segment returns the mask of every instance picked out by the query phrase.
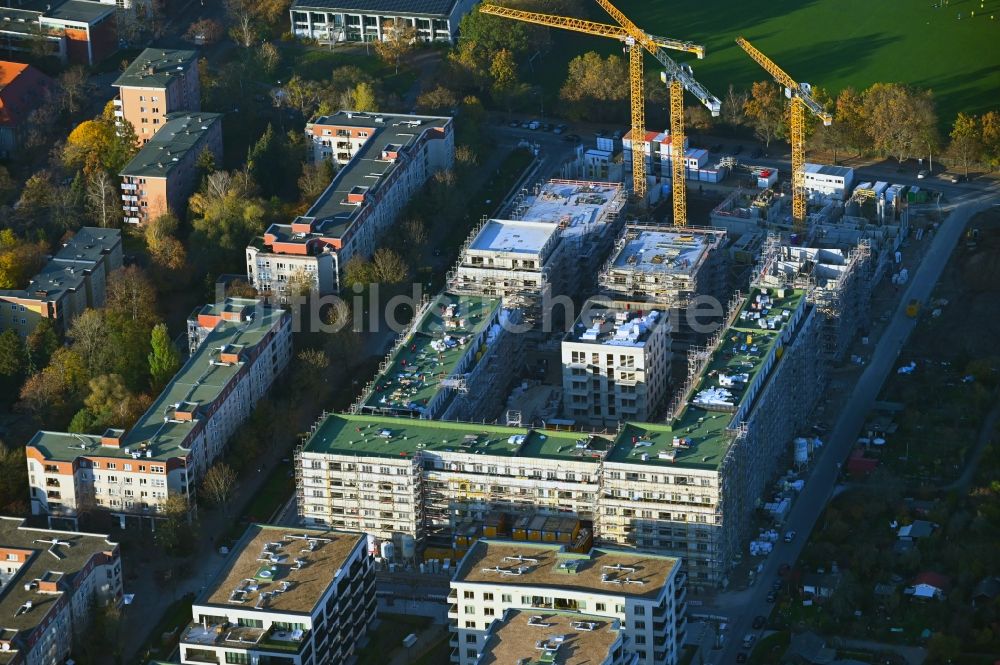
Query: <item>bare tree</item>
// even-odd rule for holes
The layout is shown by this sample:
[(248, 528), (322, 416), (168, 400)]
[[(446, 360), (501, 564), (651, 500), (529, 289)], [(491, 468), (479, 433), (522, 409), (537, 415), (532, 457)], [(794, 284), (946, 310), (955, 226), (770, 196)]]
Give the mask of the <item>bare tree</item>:
[(219, 462), (207, 471), (202, 482), (202, 490), (210, 501), (222, 508), (224, 514), (238, 479), (236, 472), (227, 463)]
[(104, 169), (96, 169), (87, 180), (86, 193), (86, 200), (87, 206), (97, 224), (102, 227), (116, 226), (122, 217), (123, 211), (118, 199), (119, 188)]
[(734, 86), (730, 84), (725, 98), (722, 104), (722, 116), (726, 123), (732, 126), (736, 126), (742, 123), (744, 116), (744, 109), (748, 100), (748, 94), (744, 91), (737, 91)]
[(237, 43), (245, 48), (249, 48), (257, 39), (257, 32), (252, 2), (248, 0), (225, 0), (225, 7), (232, 24), (230, 28), (230, 35)]
[(86, 95), (88, 84), (87, 72), (83, 66), (77, 65), (69, 68), (60, 75), (58, 80), (62, 93), (62, 106), (71, 115), (75, 113), (79, 110), (80, 103)]
[(377, 55), (386, 63), (394, 65), (397, 75), (399, 70), (400, 60), (415, 47), (417, 39), (417, 32), (414, 27), (402, 22), (393, 21), (389, 26), (383, 25), (383, 38), (374, 44)]

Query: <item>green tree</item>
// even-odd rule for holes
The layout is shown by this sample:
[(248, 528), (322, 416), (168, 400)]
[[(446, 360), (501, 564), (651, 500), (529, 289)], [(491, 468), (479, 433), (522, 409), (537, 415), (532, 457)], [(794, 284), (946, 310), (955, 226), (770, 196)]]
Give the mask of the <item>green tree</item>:
[(329, 160), (324, 159), (316, 163), (308, 163), (303, 166), (301, 174), (297, 182), (301, 200), (305, 203), (310, 203), (319, 197), (331, 183), (335, 174), (333, 163)]
[(26, 360), (25, 347), (19, 335), (14, 330), (7, 330), (0, 334), (0, 403), (6, 402), (8, 398), (12, 399), (16, 394), (25, 371)]
[(129, 391), (122, 376), (118, 374), (108, 374), (95, 377), (88, 382), (89, 393), (84, 401), (85, 408), (93, 415), (92, 426), (100, 432), (109, 427), (129, 428), (142, 413), (143, 400), (139, 399)]
[(597, 53), (589, 52), (570, 60), (567, 78), (560, 91), (560, 98), (570, 104), (569, 114), (575, 118), (591, 117), (597, 120), (605, 120), (615, 117), (621, 117), (626, 108), (621, 103), (628, 99), (630, 91), (625, 62), (620, 56), (614, 55), (603, 58)]
[(89, 377), (86, 365), (77, 351), (64, 347), (59, 347), (53, 354), (49, 364), (41, 371), (29, 377), (22, 386), (18, 407), (34, 416), (37, 421), (46, 423), (47, 428), (57, 429), (81, 406)]
[(983, 147), (984, 159), (988, 167), (995, 170), (1000, 166), (1000, 112), (996, 111), (990, 111), (981, 116), (980, 122)]
[(180, 355), (169, 337), (169, 333), (165, 324), (161, 323), (154, 326), (151, 335), (151, 344), (152, 350), (148, 357), (152, 387), (154, 392), (159, 392), (176, 373), (180, 369), (181, 363)]
[(24, 447), (8, 447), (0, 440), (0, 512), (16, 515), (27, 515), (29, 508), (26, 500), (29, 495), (28, 476)]
[(769, 147), (770, 142), (781, 135), (785, 126), (785, 119), (786, 103), (777, 86), (771, 82), (762, 81), (753, 83), (749, 97), (744, 107), (745, 116), (753, 128), (756, 137), (764, 142), (765, 146)]
[(438, 115), (447, 114), (453, 109), (457, 108), (459, 104), (459, 96), (452, 90), (439, 84), (435, 88), (423, 93), (417, 98), (416, 105), (416, 109), (423, 113)]
[(968, 176), (970, 164), (979, 160), (983, 153), (982, 133), (976, 118), (961, 112), (957, 116), (950, 134), (949, 155), (963, 167), (965, 176)]
[[(241, 256), (248, 240), (264, 232), (267, 210), (264, 203), (257, 196), (257, 185), (247, 171), (217, 171), (207, 177), (200, 191), (195, 193), (189, 201), (189, 209), (194, 217), (192, 222), (195, 244), (203, 255), (218, 261), (224, 261), (228, 258), (234, 263), (237, 255)], [(230, 264), (222, 263), (223, 269)]]
[(350, 288), (357, 284), (366, 285), (378, 281), (371, 263), (366, 261), (358, 255), (354, 255), (348, 261), (345, 266), (344, 273), (344, 283), (345, 287)]
[(31, 374), (47, 365), (52, 355), (60, 345), (60, 341), (53, 323), (50, 319), (45, 318), (40, 320), (26, 339), (27, 354), (26, 359), (26, 367), (29, 374)]
[(868, 136), (875, 151), (881, 154), (894, 156), (899, 163), (916, 154), (927, 154), (923, 151), (935, 143), (937, 119), (930, 91), (917, 90), (905, 85), (896, 83), (876, 83), (864, 91), (862, 111)]
[(383, 23), (383, 38), (374, 43), (376, 54), (386, 63), (394, 66), (396, 75), (398, 75), (400, 60), (415, 48), (417, 41), (417, 32), (415, 28), (402, 21), (398, 22), (390, 20), (389, 26)]
[(374, 87), (369, 83), (365, 82), (361, 82), (354, 88), (353, 95), (353, 110), (360, 112), (373, 112), (377, 111), (378, 104)]
[(187, 501), (184, 496), (177, 494), (171, 494), (162, 506), (160, 512), (164, 519), (158, 524), (154, 537), (156, 544), (173, 556), (182, 556), (188, 554), (194, 549), (196, 528), (191, 523)]

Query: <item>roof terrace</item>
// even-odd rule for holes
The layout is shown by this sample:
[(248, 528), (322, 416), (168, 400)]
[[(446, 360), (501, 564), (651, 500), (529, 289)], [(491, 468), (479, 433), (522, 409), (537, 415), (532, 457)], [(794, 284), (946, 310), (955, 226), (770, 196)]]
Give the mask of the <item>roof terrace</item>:
[(455, 575), (454, 582), (574, 589), (578, 591), (604, 593), (609, 595), (654, 598), (659, 595), (680, 563), (679, 559), (640, 551), (594, 548), (587, 554), (566, 552), (560, 544), (479, 539), (461, 561)]
[(230, 562), (212, 581), (196, 601), (194, 605), (207, 605), (303, 614), (311, 613), (363, 537), (358, 533), (253, 524), (247, 530), (229, 555)]
[(538, 612), (534, 610), (508, 610), (502, 620), (492, 625), (487, 642), (484, 646), (476, 665), (544, 664), (549, 665), (591, 665), (607, 661), (613, 649), (622, 639), (621, 627), (617, 621), (609, 618), (572, 612)]

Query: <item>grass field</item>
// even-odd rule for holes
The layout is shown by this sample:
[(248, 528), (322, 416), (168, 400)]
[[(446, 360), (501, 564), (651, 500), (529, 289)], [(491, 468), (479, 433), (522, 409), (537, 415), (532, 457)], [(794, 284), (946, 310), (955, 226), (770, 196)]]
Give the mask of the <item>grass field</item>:
[[(750, 3), (731, 0), (655, 2), (648, 0), (617, 0), (616, 5), (644, 30), (657, 35), (691, 40), (706, 45), (707, 56), (702, 62), (687, 54), (677, 53), (675, 59), (692, 64), (698, 79), (721, 100), (730, 83), (747, 88), (752, 81), (769, 78), (733, 41), (742, 34), (795, 78), (834, 92), (848, 85), (863, 89), (875, 81), (896, 81), (933, 89), (943, 124), (949, 125), (957, 111), (978, 112), (1000, 108), (1000, 0), (985, 0), (981, 11), (980, 0), (948, 0), (948, 6), (933, 7), (943, 0), (788, 0)], [(556, 93), (566, 74), (566, 64), (572, 57), (590, 49), (605, 53), (621, 52), (620, 45), (607, 39), (553, 31), (554, 47), (536, 67), (534, 79)], [(610, 23), (609, 17), (596, 5), (589, 18)], [(658, 64), (650, 57), (646, 57), (647, 69)]]

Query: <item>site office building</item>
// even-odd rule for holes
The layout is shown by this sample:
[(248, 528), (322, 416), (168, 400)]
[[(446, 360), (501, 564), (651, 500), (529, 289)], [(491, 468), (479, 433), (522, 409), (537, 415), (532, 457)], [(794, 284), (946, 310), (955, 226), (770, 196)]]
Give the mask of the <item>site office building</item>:
[(369, 257), (375, 252), (377, 239), (393, 225), (408, 202), (434, 172), (451, 168), (454, 160), (454, 134), (452, 118), (409, 115), (373, 114), (342, 111), (332, 115), (318, 117), (306, 125), (308, 157), (314, 164), (328, 159), (341, 167), (332, 182), (307, 211), (289, 224), (273, 224), (246, 248), (248, 281), (262, 294), (276, 302), (288, 302), (290, 282), (309, 283), (321, 295), (339, 292), (341, 271), (352, 256)]
[(192, 510), (195, 487), (222, 450), (231, 434), (248, 418), (256, 404), (288, 362), (291, 355), (291, 316), (282, 310), (261, 307), (242, 309), (217, 322), (212, 331), (131, 430), (109, 429), (102, 436), (40, 431), (26, 445), (31, 506), (33, 514), (75, 523), (79, 515), (90, 510), (105, 511), (119, 518), (123, 528), (128, 517), (157, 518), (171, 495), (183, 496)]

